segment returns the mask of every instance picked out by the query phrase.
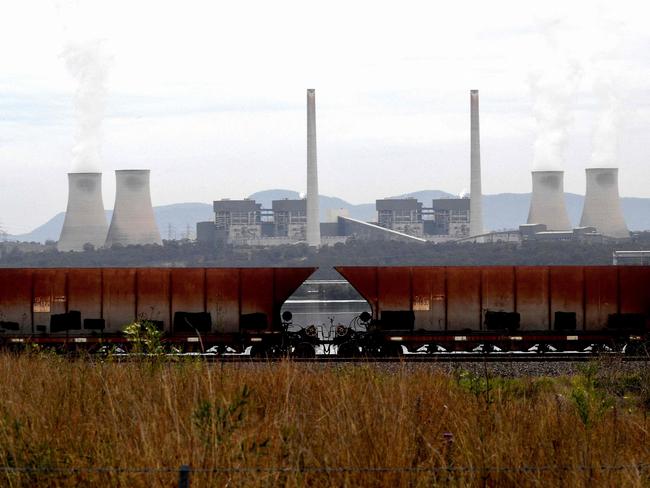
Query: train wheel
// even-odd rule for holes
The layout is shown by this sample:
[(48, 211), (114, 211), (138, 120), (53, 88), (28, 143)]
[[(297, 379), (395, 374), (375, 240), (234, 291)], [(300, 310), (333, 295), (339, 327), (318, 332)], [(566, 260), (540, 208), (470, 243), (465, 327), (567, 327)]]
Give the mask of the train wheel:
[(293, 357), (300, 358), (306, 358), (308, 359), (315, 358), (316, 354), (314, 347), (310, 344), (306, 342), (301, 342), (294, 347), (292, 354)]
[(358, 345), (353, 342), (349, 341), (343, 343), (338, 346), (337, 355), (340, 357), (360, 357), (360, 351)]
[(403, 355), (403, 350), (401, 344), (391, 343), (386, 343), (381, 348), (381, 355), (385, 357), (399, 357)]
[(250, 352), (250, 356), (253, 358), (265, 358), (269, 356), (269, 351), (264, 345), (260, 344), (254, 344), (251, 348)]

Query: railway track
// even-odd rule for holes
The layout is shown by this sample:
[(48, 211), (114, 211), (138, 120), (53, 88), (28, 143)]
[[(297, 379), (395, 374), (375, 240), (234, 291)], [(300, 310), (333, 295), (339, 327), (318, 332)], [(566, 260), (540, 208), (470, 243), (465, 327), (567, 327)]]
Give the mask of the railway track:
[[(289, 361), (296, 363), (364, 363), (368, 364), (375, 363), (506, 363), (576, 363), (596, 360), (634, 362), (647, 362), (650, 368), (650, 356), (636, 356), (614, 353), (577, 353), (493, 353), (489, 354), (473, 353), (450, 353), (420, 354), (409, 354), (396, 357), (360, 357), (346, 358), (333, 355), (318, 355), (312, 358), (270, 357), (252, 357), (246, 354), (238, 355), (194, 354), (171, 354), (160, 357), (170, 361), (186, 359), (199, 359), (214, 363), (263, 363)], [(114, 355), (113, 358), (119, 361), (127, 361), (141, 359), (142, 355)]]

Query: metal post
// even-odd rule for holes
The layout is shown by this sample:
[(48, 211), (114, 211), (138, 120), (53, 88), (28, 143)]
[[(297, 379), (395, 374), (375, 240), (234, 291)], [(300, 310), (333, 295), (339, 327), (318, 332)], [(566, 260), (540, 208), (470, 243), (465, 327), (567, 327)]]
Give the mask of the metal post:
[(190, 484), (190, 465), (181, 465), (179, 469), (179, 477), (178, 488), (189, 488)]

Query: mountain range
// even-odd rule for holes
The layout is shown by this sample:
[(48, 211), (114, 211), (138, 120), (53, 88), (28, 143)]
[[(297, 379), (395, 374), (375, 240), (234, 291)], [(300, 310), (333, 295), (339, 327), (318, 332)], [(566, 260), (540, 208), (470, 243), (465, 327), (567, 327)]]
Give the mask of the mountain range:
[[(163, 239), (177, 239), (194, 235), (196, 222), (213, 220), (212, 205), (207, 203), (180, 203), (154, 207), (154, 214)], [(487, 230), (513, 229), (526, 222), (530, 200), (530, 193), (504, 193), (484, 196), (484, 225)], [(321, 221), (326, 221), (329, 209), (347, 208), (351, 218), (367, 221), (376, 220), (375, 203), (352, 204), (338, 197), (320, 195), (320, 211)], [(650, 230), (650, 198), (622, 198), (621, 202), (629, 230)], [(8, 236), (9, 240), (42, 242), (58, 239), (66, 213), (60, 212), (43, 224), (27, 234)], [(299, 193), (291, 190), (274, 189), (254, 193), (248, 197), (261, 203), (263, 208), (271, 208), (271, 200), (299, 198)], [(454, 198), (455, 195), (437, 190), (424, 190), (397, 196), (394, 198), (416, 198), (426, 206), (430, 206), (433, 198)], [(575, 227), (579, 224), (584, 197), (580, 195), (568, 193), (565, 196), (570, 219)], [(109, 209), (106, 213), (108, 223), (113, 212)]]

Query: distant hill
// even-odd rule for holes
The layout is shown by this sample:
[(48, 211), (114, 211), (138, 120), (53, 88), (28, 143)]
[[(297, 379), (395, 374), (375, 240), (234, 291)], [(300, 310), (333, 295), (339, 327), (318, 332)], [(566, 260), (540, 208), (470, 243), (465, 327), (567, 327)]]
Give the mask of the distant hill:
[[(163, 239), (185, 237), (188, 227), (194, 235), (197, 221), (213, 220), (212, 204), (202, 203), (181, 203), (176, 204), (154, 207), (154, 214)], [(48, 221), (27, 234), (9, 236), (9, 239), (30, 242), (44, 242), (48, 240), (58, 241), (64, 221), (65, 212), (60, 212)], [(112, 210), (107, 210), (106, 215), (109, 223), (112, 216)]]
[[(154, 207), (154, 213), (163, 239), (185, 237), (188, 229), (194, 234), (196, 222), (213, 220), (212, 205), (207, 203), (180, 203), (164, 206)], [(504, 193), (484, 196), (484, 226), (488, 230), (513, 229), (526, 222), (530, 200), (530, 194)], [(340, 198), (320, 195), (320, 213), (321, 221), (326, 221), (328, 209), (347, 208), (351, 217), (359, 220), (370, 221), (376, 219), (375, 203), (351, 204)], [(628, 226), (631, 230), (650, 230), (650, 198), (622, 198), (622, 206)], [(12, 240), (43, 242), (58, 239), (64, 221), (64, 213), (60, 212), (47, 222), (26, 234), (7, 237)], [(265, 208), (271, 208), (272, 200), (287, 198), (292, 199), (299, 198), (299, 192), (282, 189), (274, 189), (254, 193), (248, 197), (254, 199)], [(566, 193), (566, 201), (569, 218), (575, 227), (579, 224), (584, 197), (580, 195)], [(426, 190), (393, 197), (397, 198), (414, 197), (429, 207), (433, 198), (455, 198), (453, 194), (437, 190)], [(107, 218), (109, 222), (113, 211), (107, 211)]]

